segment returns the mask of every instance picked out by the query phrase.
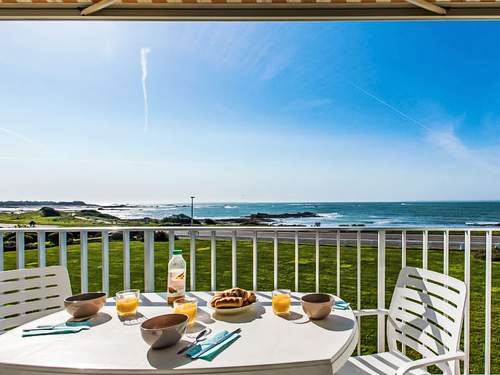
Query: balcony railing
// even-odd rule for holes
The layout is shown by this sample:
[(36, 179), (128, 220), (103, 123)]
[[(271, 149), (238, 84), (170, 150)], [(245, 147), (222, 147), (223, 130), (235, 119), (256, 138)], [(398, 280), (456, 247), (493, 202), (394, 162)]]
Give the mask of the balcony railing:
[[(282, 227), (89, 227), (85, 228), (0, 228), (0, 270), (58, 264), (68, 267), (72, 280), (73, 288), (86, 292), (89, 288), (89, 252), (95, 260), (95, 252), (100, 250), (97, 267), (100, 271), (100, 289), (108, 293), (138, 285), (145, 291), (165, 291), (165, 285), (158, 285), (159, 273), (165, 271), (169, 256), (178, 245), (190, 250), (184, 255), (188, 263), (188, 286), (191, 290), (214, 289), (248, 283), (245, 287), (257, 290), (288, 287), (297, 291), (324, 291), (333, 293), (349, 301), (357, 314), (361, 334), (357, 352), (385, 351), (385, 317), (383, 313), (388, 305), (398, 271), (407, 264), (431, 269), (463, 279), (468, 289), (463, 331), (463, 349), (466, 354), (463, 370), (463, 374), (500, 372), (500, 358), (499, 340), (492, 346), (492, 338), (500, 337), (500, 326), (492, 326), (492, 297), (500, 295), (500, 285), (492, 286), (493, 266), (498, 273), (500, 266), (493, 262), (493, 253), (500, 242), (499, 228), (473, 227), (461, 228), (370, 228), (348, 227), (326, 228)], [(140, 246), (143, 274), (139, 275), (131, 260), (132, 243), (135, 250)], [(116, 284), (122, 275), (111, 274), (114, 284), (110, 288), (110, 262), (123, 264), (123, 282)], [(27, 250), (25, 237), (34, 233), (37, 237), (37, 249)], [(371, 316), (376, 317), (376, 321), (366, 325), (368, 332), (373, 325), (375, 337), (363, 333), (364, 319)], [(110, 234), (112, 243), (118, 242), (119, 249), (110, 260)], [(48, 234), (57, 239), (51, 248), (46, 247)], [(15, 251), (7, 251), (5, 244), (12, 244), (15, 235)], [(68, 266), (68, 247), (72, 249), (72, 263)], [(164, 234), (162, 243), (154, 240), (160, 233)], [(98, 284), (93, 271), (92, 286)], [(26, 254), (31, 254), (29, 265), (26, 260)], [(243, 270), (239, 269), (242, 265), (241, 259), (245, 259)], [(371, 346), (363, 341), (375, 341)], [(49, 252), (51, 261), (46, 260)]]

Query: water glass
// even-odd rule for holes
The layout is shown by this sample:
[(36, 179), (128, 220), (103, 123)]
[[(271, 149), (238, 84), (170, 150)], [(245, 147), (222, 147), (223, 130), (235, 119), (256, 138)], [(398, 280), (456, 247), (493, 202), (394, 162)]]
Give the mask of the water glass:
[(135, 316), (140, 302), (140, 290), (136, 289), (130, 289), (122, 291), (116, 293), (116, 306), (117, 312), (120, 317)]
[(274, 290), (272, 294), (272, 304), (273, 312), (277, 315), (285, 315), (289, 314), (290, 310), (291, 302), (291, 291), (286, 289), (280, 290)]

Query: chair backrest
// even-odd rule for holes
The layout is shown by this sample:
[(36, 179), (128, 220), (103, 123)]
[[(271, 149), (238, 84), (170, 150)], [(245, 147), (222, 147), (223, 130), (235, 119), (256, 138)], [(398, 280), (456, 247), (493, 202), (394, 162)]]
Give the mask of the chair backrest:
[(64, 299), (71, 295), (71, 287), (68, 272), (65, 267), (57, 266), (51, 266), (43, 268), (21, 269), (0, 272), (0, 334), (8, 330), (16, 327), (30, 321), (50, 314), (64, 308)]
[[(406, 267), (401, 270), (397, 282), (391, 302), (387, 323), (387, 333), (389, 349), (393, 351), (399, 351), (398, 342), (412, 348), (424, 357), (456, 352), (459, 348), (466, 295), (466, 286), (464, 282), (443, 274), (418, 268)], [(456, 361), (437, 365), (446, 374), (456, 374), (459, 368)]]

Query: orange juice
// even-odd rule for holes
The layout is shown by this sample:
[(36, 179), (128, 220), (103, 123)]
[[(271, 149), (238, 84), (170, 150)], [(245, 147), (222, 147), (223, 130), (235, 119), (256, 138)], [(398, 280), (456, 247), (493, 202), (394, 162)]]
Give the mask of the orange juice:
[[(182, 304), (176, 304), (174, 309), (174, 313), (187, 315), (188, 317), (188, 324), (190, 325), (194, 323), (196, 319), (197, 313), (197, 304), (195, 303), (184, 303)], [(180, 301), (178, 300), (173, 303)]]
[(289, 312), (290, 307), (291, 303), (291, 298), (289, 294), (277, 294), (272, 297), (272, 307), (275, 314), (288, 314)]
[(137, 309), (139, 305), (139, 300), (138, 298), (134, 296), (116, 300), (116, 310), (117, 308), (118, 315), (123, 316), (135, 315), (137, 311)]

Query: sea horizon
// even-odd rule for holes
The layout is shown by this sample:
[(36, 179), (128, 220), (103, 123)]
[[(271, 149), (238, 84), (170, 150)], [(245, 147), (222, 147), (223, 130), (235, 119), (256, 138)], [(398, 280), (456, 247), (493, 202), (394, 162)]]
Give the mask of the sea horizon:
[[(416, 201), (342, 202), (246, 202), (239, 201), (227, 202), (194, 202), (194, 218), (226, 219), (246, 217), (259, 213), (274, 215), (310, 212), (315, 213), (316, 217), (300, 217), (276, 218), (272, 220), (274, 225), (296, 225), (329, 227), (338, 226), (386, 226), (390, 227), (435, 226), (473, 226), (500, 225), (500, 201), (467, 200), (469, 201)], [(115, 216), (121, 219), (137, 219), (146, 218), (161, 219), (169, 216), (181, 214), (191, 216), (191, 202), (171, 203), (149, 203), (145, 204), (129, 203), (101, 204), (85, 202), (85, 205), (63, 205), (52, 202), (54, 207), (62, 211), (75, 211), (92, 208), (97, 209), (101, 212)], [(40, 201), (33, 201), (31, 206), (28, 201), (23, 201), (23, 205), (4, 207), (0, 208), (1, 212), (17, 212), (38, 210), (42, 205)]]

